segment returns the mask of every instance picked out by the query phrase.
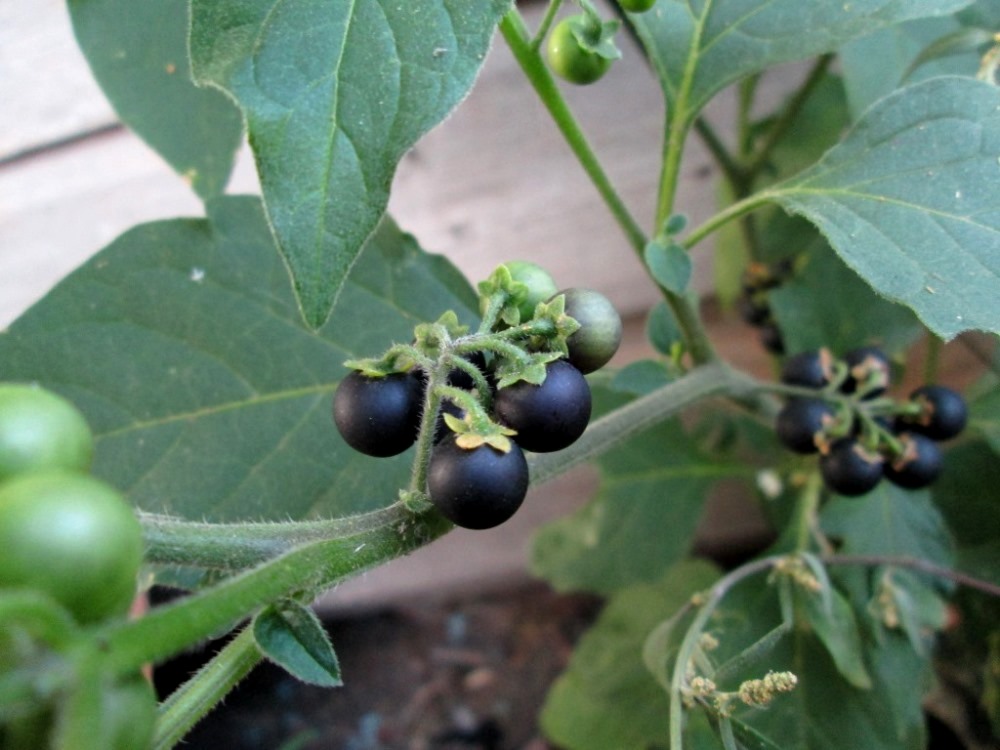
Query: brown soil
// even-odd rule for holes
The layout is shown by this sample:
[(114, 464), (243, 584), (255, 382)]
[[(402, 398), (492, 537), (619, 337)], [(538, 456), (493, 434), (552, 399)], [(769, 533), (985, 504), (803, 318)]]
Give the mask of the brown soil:
[[(222, 705), (191, 734), (183, 746), (189, 750), (314, 750), (330, 748), (357, 750), (542, 750), (551, 747), (540, 738), (537, 717), (549, 686), (567, 664), (573, 645), (599, 610), (599, 601), (590, 597), (557, 595), (541, 585), (529, 585), (485, 597), (400, 606), (388, 611), (325, 622), (341, 664), (345, 686), (334, 690), (306, 686), (271, 665), (260, 666)], [(158, 669), (157, 682), (162, 691), (168, 691), (207, 655), (201, 653)]]

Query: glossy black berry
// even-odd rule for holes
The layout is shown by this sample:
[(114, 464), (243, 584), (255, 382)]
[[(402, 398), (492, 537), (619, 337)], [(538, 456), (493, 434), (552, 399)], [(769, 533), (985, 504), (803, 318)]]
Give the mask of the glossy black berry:
[(805, 454), (816, 453), (820, 447), (817, 438), (835, 421), (835, 413), (829, 404), (821, 399), (805, 398), (795, 398), (788, 401), (778, 414), (776, 421), (776, 434), (782, 444), (796, 453)]
[(453, 434), (444, 419), (445, 414), (449, 414), (458, 419), (463, 419), (465, 412), (457, 404), (445, 398), (441, 403), (439, 414), (435, 425), (434, 442), (436, 443)]
[(582, 373), (565, 360), (556, 360), (546, 366), (546, 378), (540, 386), (521, 381), (498, 391), (494, 401), (494, 411), (500, 422), (518, 432), (514, 438), (523, 449), (535, 452), (549, 452), (561, 450), (576, 441), (585, 430), (591, 414), (591, 396), (589, 387)]
[(947, 387), (938, 385), (925, 385), (910, 393), (910, 401), (920, 404), (921, 412), (916, 415), (903, 415), (896, 420), (899, 428), (922, 434), (934, 440), (947, 440), (956, 436), (962, 432), (967, 422), (968, 412), (965, 400), (959, 393)]
[(353, 371), (342, 380), (334, 396), (333, 409), (334, 421), (344, 440), (354, 449), (367, 455), (378, 457), (394, 456), (408, 449), (417, 439), (423, 402), (424, 386), (422, 378), (416, 373), (396, 373), (381, 377), (368, 377)]
[(759, 337), (762, 345), (766, 351), (776, 355), (782, 355), (785, 351), (785, 347), (783, 335), (780, 329), (776, 323), (772, 321), (764, 324), (759, 330)]
[(832, 357), (827, 349), (802, 352), (790, 357), (783, 363), (780, 377), (782, 382), (789, 385), (793, 385), (816, 389), (821, 389), (829, 384), (832, 364)]
[[(472, 390), (475, 386), (473, 379), (467, 372), (458, 368), (454, 368), (448, 375), (447, 380), (447, 384), (465, 390)], [(481, 372), (485, 372), (486, 368), (486, 360), (485, 353), (480, 350), (464, 357), (464, 359), (474, 366)]]
[(943, 457), (940, 449), (934, 440), (924, 435), (911, 432), (904, 432), (897, 436), (903, 447), (903, 455), (893, 460), (887, 461), (885, 468), (885, 475), (887, 479), (898, 486), (910, 489), (920, 489), (933, 483), (941, 473), (943, 466)]
[(857, 496), (865, 494), (875, 488), (883, 476), (884, 459), (879, 455), (865, 450), (854, 438), (841, 438), (832, 444), (827, 452), (820, 457), (819, 466), (825, 484), (831, 490), (844, 496)]
[(472, 529), (487, 529), (498, 525), (509, 519), (521, 505), (527, 492), (529, 476), (527, 463), (521, 449), (512, 442), (510, 452), (504, 453), (484, 444), (471, 450), (459, 447), (452, 436), (434, 447), (429, 464), (427, 484), (430, 500), (444, 516), (460, 527)]
[(848, 368), (848, 375), (841, 388), (844, 393), (851, 394), (863, 389), (865, 399), (874, 399), (885, 393), (890, 380), (890, 364), (886, 354), (876, 347), (861, 347), (847, 352), (844, 357), (844, 361)]
[(772, 312), (770, 307), (767, 303), (766, 297), (756, 294), (743, 294), (738, 301), (738, 308), (740, 316), (744, 322), (755, 327), (759, 327), (765, 324), (772, 319)]

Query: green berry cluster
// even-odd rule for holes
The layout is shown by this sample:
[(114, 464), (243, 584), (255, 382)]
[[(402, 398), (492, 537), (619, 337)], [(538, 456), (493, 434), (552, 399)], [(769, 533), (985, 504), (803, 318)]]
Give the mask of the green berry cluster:
[[(135, 597), (137, 577), (143, 556), (142, 529), (131, 507), (115, 489), (89, 474), (94, 445), (92, 434), (82, 414), (67, 399), (29, 384), (0, 383), (0, 558), (0, 602), (31, 602), (67, 624), (67, 628), (93, 625), (125, 614)], [(139, 673), (127, 678), (109, 676), (99, 691), (99, 720), (93, 723), (101, 738), (94, 744), (114, 750), (150, 746), (157, 702), (150, 683)], [(67, 679), (38, 687), (39, 693), (24, 704), (26, 710), (5, 715), (0, 728), (0, 743), (5, 747), (46, 747), (62, 712), (72, 701), (72, 673), (66, 668)], [(0, 633), (0, 680), (8, 670), (28, 669), (42, 662), (55, 663), (67, 643), (49, 631), (44, 634), (20, 626), (15, 616)], [(17, 611), (16, 603), (5, 611)]]

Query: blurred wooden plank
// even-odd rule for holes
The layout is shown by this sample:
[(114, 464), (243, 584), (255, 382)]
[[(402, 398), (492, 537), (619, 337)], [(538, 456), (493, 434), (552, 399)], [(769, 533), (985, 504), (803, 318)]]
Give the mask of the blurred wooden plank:
[(101, 93), (74, 39), (65, 0), (3, 0), (0, 4), (0, 140), (0, 159), (52, 142), (58, 142), (78, 134), (100, 129), (116, 121), (115, 114)]

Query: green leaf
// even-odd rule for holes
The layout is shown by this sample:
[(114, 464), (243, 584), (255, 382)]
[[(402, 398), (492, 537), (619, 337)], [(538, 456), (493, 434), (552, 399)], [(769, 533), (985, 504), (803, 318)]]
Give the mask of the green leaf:
[(826, 534), (838, 540), (841, 545), (838, 549), (844, 554), (899, 556), (911, 556), (946, 566), (952, 564), (953, 552), (950, 536), (940, 512), (931, 501), (929, 491), (907, 491), (883, 481), (875, 490), (860, 498), (833, 498), (824, 508), (820, 515), (821, 526)]
[(670, 108), (677, 110), (675, 115), (690, 122), (712, 96), (728, 84), (783, 62), (805, 58), (835, 50), (848, 41), (882, 27), (894, 25), (908, 19), (937, 15), (965, 7), (971, 0), (857, 0), (847, 3), (824, 0), (772, 0), (762, 3), (743, 0), (663, 0), (653, 12), (629, 16), (643, 42), (658, 74)]
[(686, 290), (691, 278), (693, 266), (690, 256), (686, 250), (675, 242), (654, 240), (648, 243), (644, 250), (644, 259), (651, 275), (655, 281), (668, 290), (680, 295)]
[(974, 74), (979, 64), (975, 55), (930, 61), (907, 74), (923, 51), (936, 40), (957, 30), (961, 26), (951, 17), (944, 15), (940, 17), (921, 19), (882, 29), (847, 44), (839, 52), (852, 119), (856, 119), (879, 99), (891, 93), (903, 83), (910, 84), (936, 76), (945, 75)]
[(871, 109), (840, 145), (830, 150), (814, 167), (766, 192), (792, 213), (802, 215), (817, 226), (844, 261), (882, 295), (908, 306), (940, 337), (947, 339), (966, 329), (1000, 331), (1000, 209), (1000, 193), (992, 189), (1000, 175), (1000, 89), (965, 78), (937, 78), (896, 92)]
[(392, 176), (401, 157), (422, 135), (439, 122), (464, 98), (483, 62), (497, 22), (511, 0), (435, 0), (284, 3), (273, 0), (192, 0), (191, 49), (195, 79), (229, 91), (244, 111), (271, 225), (291, 273), (303, 316), (311, 327), (321, 327), (342, 289), (349, 269), (385, 210)]
[(997, 512), (997, 488), (1000, 484), (1000, 465), (995, 450), (982, 441), (971, 441), (956, 446), (945, 453), (945, 470), (933, 486), (933, 498), (941, 511), (955, 540), (958, 567), (970, 574), (1000, 583), (1000, 555), (995, 554), (1000, 544), (1000, 516)]
[[(855, 347), (867, 344), (877, 344), (889, 353), (898, 352), (916, 340), (924, 329), (909, 309), (880, 297), (839, 259), (822, 236), (814, 231), (810, 243), (801, 247), (804, 258), (797, 266), (793, 277), (769, 294), (768, 300), (773, 314), (780, 324), (787, 351), (794, 353), (828, 347), (836, 353), (844, 353)], [(829, 289), (836, 289), (836, 294), (827, 294)], [(823, 304), (815, 303), (822, 297)]]
[(853, 610), (843, 595), (831, 587), (827, 591), (829, 607), (823, 605), (824, 596), (802, 590), (796, 587), (796, 599), (800, 603), (807, 622), (828, 653), (841, 676), (854, 687), (866, 690), (873, 686), (862, 657), (862, 642)]
[(579, 642), (566, 671), (553, 685), (542, 711), (541, 724), (547, 736), (555, 743), (570, 750), (644, 750), (652, 746), (666, 746), (668, 742), (668, 706), (666, 694), (645, 667), (641, 657), (644, 641), (655, 626), (678, 611), (694, 593), (710, 586), (716, 577), (715, 571), (706, 563), (686, 562), (669, 569), (658, 583), (638, 585), (622, 590), (609, 601), (598, 620)]
[(828, 748), (864, 748), (868, 750), (923, 750), (926, 740), (921, 698), (931, 682), (927, 661), (915, 654), (904, 637), (891, 634), (877, 647), (868, 650), (869, 667), (872, 683), (871, 690), (860, 690), (843, 680), (825, 649), (817, 639), (802, 634), (785, 642), (784, 663), (791, 665), (799, 680), (798, 685), (790, 694), (778, 697), (768, 711), (758, 711), (743, 716), (747, 723), (784, 750), (824, 750)]
[(324, 687), (337, 687), (343, 684), (338, 661), (328, 636), (321, 623), (311, 609), (292, 601), (285, 601), (268, 607), (254, 618), (253, 635), (257, 645), (265, 656), (298, 679), (308, 684)]
[(671, 356), (676, 345), (684, 340), (675, 317), (665, 302), (658, 302), (650, 311), (646, 324), (646, 335), (650, 342), (657, 351), (667, 356)]
[[(720, 668), (719, 690), (736, 690), (741, 680), (762, 677), (768, 671), (793, 671), (799, 684), (789, 693), (776, 696), (766, 710), (734, 708), (734, 716), (759, 735), (749, 747), (779, 747), (783, 750), (827, 750), (831, 748), (862, 748), (874, 750), (922, 750), (925, 737), (921, 699), (930, 679), (929, 662), (915, 654), (904, 636), (890, 631), (878, 642), (865, 639), (862, 631), (860, 659), (871, 681), (871, 689), (860, 689), (846, 681), (823, 641), (807, 628), (798, 627), (785, 637), (770, 642), (763, 663), (755, 660), (742, 663), (742, 670), (720, 677), (725, 667)], [(721, 643), (713, 658), (724, 661), (775, 629), (781, 618), (776, 594), (763, 576), (744, 582), (728, 594), (710, 622), (710, 631)], [(734, 723), (734, 733), (742, 739), (737, 727)]]
[(241, 138), (242, 124), (240, 113), (221, 92), (197, 88), (191, 80), (187, 46), (188, 10), (186, 0), (163, 0), (159, 2), (133, 2), (129, 0), (71, 0), (68, 4), (76, 37), (95, 77), (122, 121), (154, 149), (205, 199), (221, 194), (229, 177)]
[(532, 544), (532, 569), (560, 590), (584, 590), (608, 593), (638, 582), (656, 581), (668, 567), (682, 558), (690, 548), (708, 489), (715, 481), (745, 470), (701, 453), (677, 421), (669, 421), (643, 433), (602, 457), (599, 463), (602, 479), (598, 494), (589, 504), (569, 517), (548, 524), (537, 533)]
[(1000, 388), (994, 388), (975, 400), (970, 406), (970, 426), (983, 435), (996, 453), (1000, 454)]
[(136, 507), (195, 520), (278, 520), (341, 516), (391, 504), (407, 480), (411, 458), (373, 459), (354, 452), (341, 439), (330, 418), (331, 398), (347, 359), (380, 353), (394, 342), (409, 341), (416, 323), (437, 319), (445, 308), (454, 308), (465, 323), (474, 323), (477, 300), (468, 285), (446, 259), (424, 254), (412, 239), (386, 220), (368, 243), (329, 322), (318, 333), (304, 329), (258, 198), (223, 198), (208, 203), (208, 219), (181, 219), (145, 224), (126, 233), (67, 278), (0, 336), (0, 380), (35, 380), (69, 398), (82, 409), (98, 439), (94, 471), (125, 492)]

